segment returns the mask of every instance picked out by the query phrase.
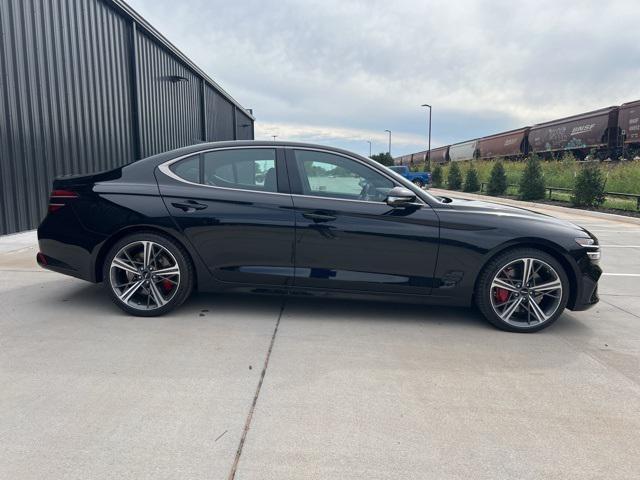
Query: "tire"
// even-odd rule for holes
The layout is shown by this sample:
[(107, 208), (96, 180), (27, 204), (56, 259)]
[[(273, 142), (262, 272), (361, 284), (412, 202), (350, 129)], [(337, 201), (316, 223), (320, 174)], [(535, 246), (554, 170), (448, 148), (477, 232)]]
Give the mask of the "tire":
[(423, 180), (417, 179), (413, 181), (414, 185), (418, 186), (419, 188), (423, 188), (424, 186)]
[(140, 232), (122, 238), (113, 245), (106, 256), (103, 268), (104, 285), (112, 299), (120, 308), (131, 315), (148, 317), (162, 315), (181, 305), (190, 295), (193, 289), (195, 275), (192, 263), (186, 250), (174, 240), (166, 236), (150, 232)]
[[(561, 264), (552, 256), (542, 251), (531, 248), (517, 248), (503, 253), (491, 260), (482, 271), (478, 279), (475, 292), (475, 303), (486, 319), (496, 327), (505, 331), (527, 333), (539, 331), (553, 324), (563, 312), (566, 307), (570, 291), (570, 287), (567, 275)], [(529, 284), (522, 284), (526, 267), (533, 274), (529, 276)]]

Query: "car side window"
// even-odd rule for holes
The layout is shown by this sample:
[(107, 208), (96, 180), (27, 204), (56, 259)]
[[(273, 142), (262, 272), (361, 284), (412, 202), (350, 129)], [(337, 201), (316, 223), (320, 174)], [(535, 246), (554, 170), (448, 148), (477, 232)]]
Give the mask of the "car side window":
[(188, 157), (171, 165), (170, 170), (179, 177), (187, 181), (212, 186), (260, 191), (277, 192), (276, 153), (274, 149), (264, 148), (266, 149), (234, 149), (206, 152)]
[(342, 156), (324, 152), (309, 150), (294, 150), (295, 159), (301, 182), (303, 194), (307, 195), (354, 200), (378, 201), (383, 202), (387, 197), (389, 191), (395, 186), (393, 182), (380, 173), (358, 161)]
[(190, 182), (196, 183), (200, 183), (200, 155), (194, 155), (174, 163), (170, 166), (170, 170), (179, 177)]
[(203, 181), (205, 185), (273, 192), (277, 192), (276, 157), (275, 149), (264, 148), (266, 149), (233, 149), (208, 152), (203, 154)]

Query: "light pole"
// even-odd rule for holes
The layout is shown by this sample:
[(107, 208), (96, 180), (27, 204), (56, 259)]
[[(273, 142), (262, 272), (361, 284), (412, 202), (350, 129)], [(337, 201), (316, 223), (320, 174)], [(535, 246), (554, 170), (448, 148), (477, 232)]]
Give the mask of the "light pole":
[(372, 153), (372, 142), (368, 140), (367, 142), (369, 145), (369, 157), (371, 157)]
[(390, 157), (391, 155), (391, 130), (385, 129), (385, 132), (388, 132), (388, 153)]
[(431, 105), (425, 104), (423, 104), (422, 107), (428, 107), (429, 109), (429, 115), (428, 136), (428, 148), (426, 164), (430, 164), (430, 160), (431, 140), (431, 117), (432, 109)]
[(277, 137), (279, 136), (275, 135), (272, 135), (273, 141), (275, 142)]

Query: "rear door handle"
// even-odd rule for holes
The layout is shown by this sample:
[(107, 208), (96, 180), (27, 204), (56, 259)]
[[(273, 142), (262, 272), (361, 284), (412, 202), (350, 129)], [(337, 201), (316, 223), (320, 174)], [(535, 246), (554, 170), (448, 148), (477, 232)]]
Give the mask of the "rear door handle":
[(313, 221), (316, 222), (327, 222), (336, 220), (336, 217), (333, 215), (317, 212), (305, 212), (307, 213), (303, 213), (303, 217)]
[(193, 200), (187, 200), (183, 202), (173, 202), (172, 205), (173, 206), (186, 212), (193, 212), (197, 210), (202, 210), (208, 207), (206, 205)]

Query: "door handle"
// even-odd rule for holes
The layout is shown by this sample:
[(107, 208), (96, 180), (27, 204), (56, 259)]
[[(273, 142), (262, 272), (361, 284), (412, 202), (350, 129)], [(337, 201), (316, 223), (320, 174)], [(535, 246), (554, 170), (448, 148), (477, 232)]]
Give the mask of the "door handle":
[(333, 215), (317, 212), (305, 212), (307, 213), (303, 213), (303, 217), (307, 219), (311, 220), (315, 222), (327, 222), (336, 220), (336, 217)]
[(206, 205), (193, 200), (188, 200), (184, 202), (173, 202), (172, 205), (173, 206), (186, 212), (193, 212), (197, 210), (202, 210), (208, 207)]

